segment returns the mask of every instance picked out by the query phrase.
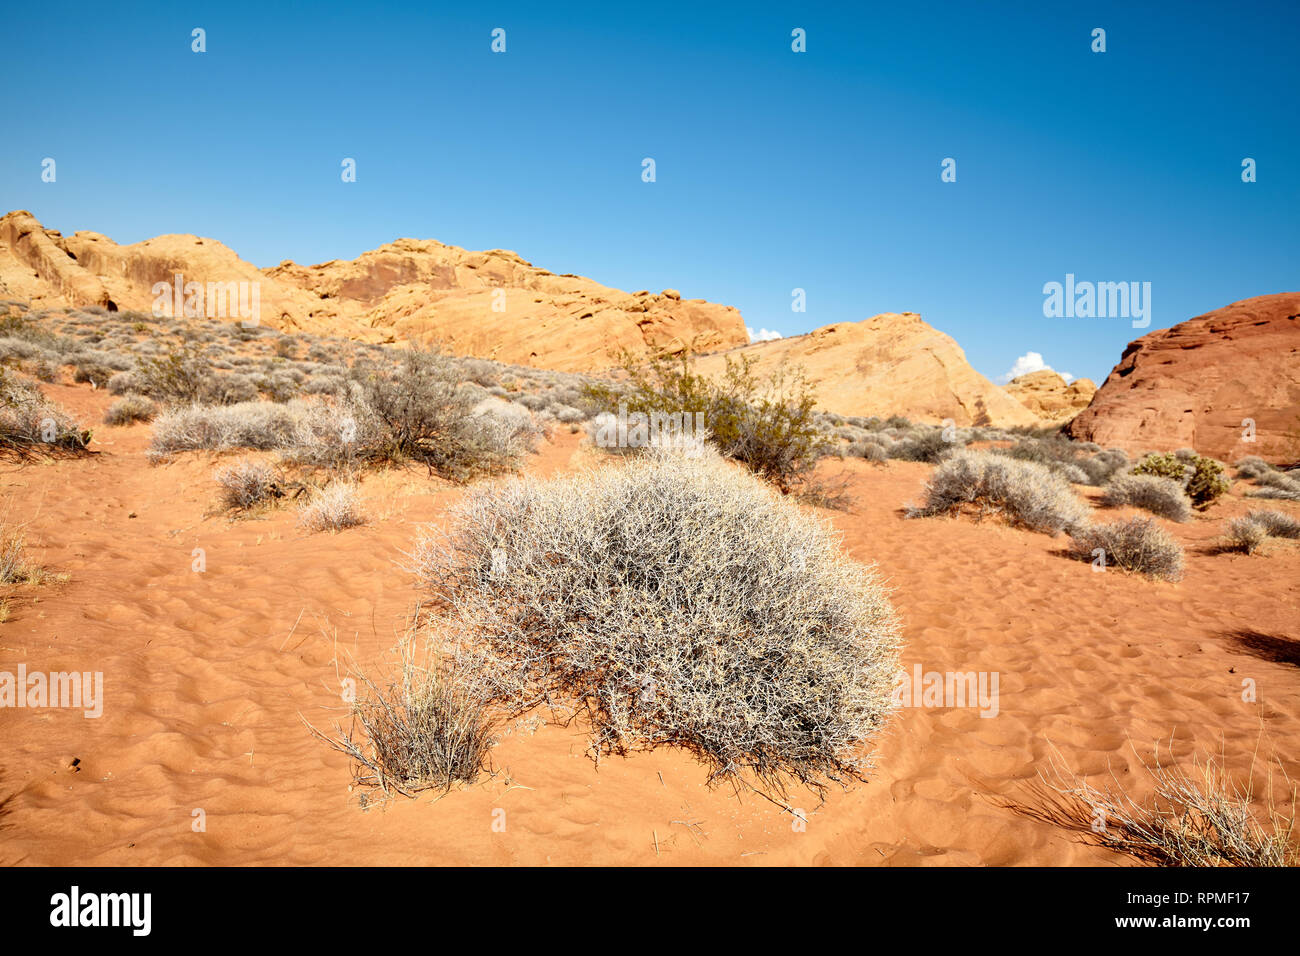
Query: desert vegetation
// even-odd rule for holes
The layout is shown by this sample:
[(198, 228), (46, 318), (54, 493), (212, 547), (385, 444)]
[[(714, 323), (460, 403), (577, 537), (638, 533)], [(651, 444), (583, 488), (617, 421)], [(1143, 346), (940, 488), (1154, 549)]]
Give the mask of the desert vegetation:
[(547, 482), (521, 478), (470, 493), (449, 539), (424, 537), (412, 553), (412, 568), (443, 611), (442, 630), (475, 638), (512, 673), (503, 707), (518, 712), (542, 703), (569, 705), (589, 725), (595, 755), (666, 744), (687, 747), (708, 764), (711, 780), (752, 780), (780, 791), (788, 777), (815, 788), (858, 777), (868, 766), (863, 746), (887, 718), (899, 644), (897, 621), (875, 572), (843, 557), (828, 527), (720, 458), (658, 451), (624, 464)]
[(1148, 454), (1132, 468), (1132, 475), (1162, 477), (1179, 483), (1197, 510), (1204, 510), (1229, 490), (1230, 482), (1224, 475), (1224, 467), (1221, 462), (1201, 456), (1190, 450), (1185, 450), (1172, 454)]
[(995, 513), (1014, 525), (1055, 535), (1084, 520), (1088, 508), (1075, 495), (1066, 479), (1045, 465), (984, 451), (963, 451), (952, 456), (938, 466), (925, 487), (925, 502), (908, 508), (908, 517), (925, 517), (968, 510), (979, 516)]
[(1128, 571), (1137, 572), (1159, 579), (1174, 581), (1182, 577), (1184, 562), (1184, 550), (1171, 535), (1149, 518), (1133, 518), (1109, 523), (1090, 523), (1077, 526), (1070, 531), (1072, 553), (1081, 560), (1094, 561), (1100, 553), (1107, 566), (1114, 565)]
[(1300, 865), (1300, 851), (1293, 838), (1296, 819), (1296, 791), (1292, 785), (1288, 802), (1280, 807), (1267, 798), (1262, 821), (1254, 810), (1256, 769), (1253, 759), (1242, 784), (1233, 779), (1222, 755), (1194, 761), (1191, 773), (1174, 763), (1171, 742), (1164, 763), (1157, 748), (1151, 763), (1141, 762), (1155, 786), (1150, 801), (1137, 802), (1114, 774), (1100, 788), (1062, 767), (1053, 759), (1050, 771), (1040, 773), (1040, 779), (1057, 798), (1045, 816), (1090, 836), (1102, 844), (1149, 864), (1180, 867), (1279, 867)]
[(1176, 522), (1189, 521), (1192, 515), (1192, 504), (1181, 483), (1172, 479), (1152, 474), (1133, 473), (1118, 475), (1111, 479), (1104, 488), (1102, 504), (1108, 507), (1133, 506)]

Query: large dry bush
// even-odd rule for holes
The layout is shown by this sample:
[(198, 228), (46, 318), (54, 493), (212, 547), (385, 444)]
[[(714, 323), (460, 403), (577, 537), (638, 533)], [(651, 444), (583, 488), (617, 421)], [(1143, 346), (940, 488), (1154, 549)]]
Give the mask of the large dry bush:
[(360, 363), (352, 368), (348, 402), (360, 418), (372, 423), (361, 452), (368, 458), (386, 461), (414, 460), (426, 464), (430, 469), (451, 480), (464, 481), (475, 476), (515, 470), (538, 436), (531, 422), (474, 412), (481, 392), (461, 382), (458, 365), (435, 351), (412, 349), (404, 353), (396, 367)]
[(989, 452), (968, 450), (956, 453), (937, 467), (925, 487), (927, 499), (923, 505), (909, 508), (908, 517), (920, 517), (956, 512), (965, 507), (974, 507), (980, 511), (1000, 513), (1014, 525), (1055, 534), (1068, 529), (1084, 520), (1088, 508), (1074, 495), (1068, 481), (1043, 464), (1015, 459)]
[(1130, 474), (1116, 476), (1104, 488), (1102, 503), (1108, 507), (1131, 506), (1143, 509), (1158, 516), (1179, 522), (1190, 520), (1192, 513), (1192, 502), (1185, 493), (1181, 482), (1155, 475)]
[(898, 624), (875, 572), (843, 556), (829, 527), (752, 477), (695, 446), (690, 452), (656, 451), (618, 466), (548, 481), (518, 479), (474, 492), (459, 509), (450, 539), (423, 538), (413, 555), (415, 570), (445, 606), (444, 629), (476, 638), (516, 671), (516, 710), (545, 701), (573, 706), (590, 721), (596, 754), (667, 744), (689, 747), (707, 762), (711, 780), (752, 778), (779, 791), (790, 777), (820, 790), (827, 780), (845, 782), (868, 768), (863, 746), (888, 717), (899, 652)]
[(1106, 564), (1167, 580), (1176, 580), (1181, 577), (1183, 568), (1183, 550), (1176, 540), (1149, 518), (1134, 518), (1107, 524), (1090, 524), (1073, 528), (1070, 532), (1072, 554), (1082, 560), (1093, 561), (1096, 551), (1102, 550)]

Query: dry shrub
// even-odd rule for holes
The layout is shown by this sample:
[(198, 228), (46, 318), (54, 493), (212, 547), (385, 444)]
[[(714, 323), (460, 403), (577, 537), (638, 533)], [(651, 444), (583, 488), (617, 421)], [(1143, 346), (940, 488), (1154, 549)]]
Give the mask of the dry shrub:
[(1231, 520), (1228, 524), (1226, 534), (1229, 549), (1251, 554), (1261, 547), (1268, 536), (1266, 529), (1259, 523), (1248, 517), (1239, 517)]
[(622, 364), (628, 378), (626, 385), (587, 384), (583, 396), (590, 407), (612, 414), (621, 410), (649, 421), (701, 415), (711, 441), (724, 455), (741, 463), (785, 493), (799, 492), (814, 481), (813, 473), (818, 460), (832, 445), (817, 421), (815, 390), (801, 370), (780, 367), (762, 380), (755, 374), (753, 357), (727, 358), (723, 375), (716, 381), (697, 372), (691, 354), (656, 358), (645, 364), (625, 351)]
[(950, 457), (937, 467), (926, 486), (926, 503), (908, 508), (908, 517), (920, 517), (957, 512), (964, 506), (977, 506), (981, 512), (998, 512), (1014, 525), (1055, 534), (1068, 529), (1082, 521), (1088, 509), (1074, 494), (1068, 481), (1045, 465), (982, 451), (961, 451)]
[(1077, 527), (1069, 531), (1072, 539), (1071, 551), (1079, 559), (1091, 561), (1097, 549), (1103, 550), (1105, 562), (1129, 571), (1136, 571), (1156, 578), (1173, 581), (1181, 577), (1183, 566), (1183, 550), (1176, 540), (1149, 518), (1134, 518), (1107, 524), (1091, 524)]
[(1216, 460), (1200, 456), (1190, 450), (1184, 450), (1184, 455), (1150, 453), (1133, 467), (1133, 474), (1159, 476), (1178, 481), (1185, 490), (1196, 509), (1203, 510), (1230, 489), (1230, 482), (1223, 474), (1224, 466)]
[(420, 663), (414, 651), (414, 624), (400, 643), (401, 659), (396, 676), (380, 685), (364, 674), (357, 674), (362, 690), (353, 706), (353, 724), (347, 731), (336, 725), (335, 736), (327, 736), (309, 725), (313, 733), (353, 759), (356, 783), (409, 795), (431, 788), (449, 789), (456, 782), (472, 782), (486, 762), (494, 741), (496, 721), (491, 702), (498, 693), (488, 661), (481, 655), (453, 646)]
[(220, 501), (226, 510), (246, 510), (281, 496), (277, 474), (271, 466), (266, 463), (245, 459), (214, 473), (214, 478), (221, 487)]
[(1253, 758), (1245, 786), (1232, 781), (1221, 756), (1193, 762), (1192, 774), (1175, 765), (1161, 764), (1158, 745), (1151, 765), (1141, 762), (1155, 782), (1155, 794), (1149, 804), (1138, 804), (1111, 771), (1111, 780), (1101, 790), (1052, 762), (1052, 774), (1039, 774), (1044, 784), (1062, 798), (1054, 809), (1055, 820), (1091, 833), (1102, 845), (1149, 863), (1166, 866), (1225, 867), (1295, 866), (1300, 863), (1300, 852), (1292, 839), (1296, 817), (1296, 790), (1291, 786), (1289, 811), (1284, 812), (1272, 801), (1272, 773), (1267, 780), (1266, 824), (1253, 813), (1255, 766)]
[(522, 419), (474, 412), (481, 391), (462, 383), (456, 363), (432, 350), (411, 349), (404, 353), (397, 368), (354, 365), (346, 399), (359, 419), (368, 420), (367, 439), (360, 447), (364, 457), (377, 461), (419, 461), (449, 480), (465, 481), (476, 476), (516, 470), (538, 436), (530, 418)]
[(151, 400), (141, 395), (129, 394), (111, 403), (105, 414), (104, 420), (107, 425), (122, 426), (140, 422), (150, 421), (157, 414), (157, 407)]
[(1101, 503), (1108, 507), (1133, 506), (1174, 521), (1185, 522), (1192, 517), (1192, 503), (1185, 493), (1181, 483), (1168, 478), (1152, 475), (1129, 474), (1116, 476), (1105, 486)]
[(1278, 471), (1275, 467), (1263, 459), (1257, 456), (1248, 456), (1237, 461), (1235, 466), (1238, 470), (1238, 476), (1242, 478), (1257, 479), (1266, 474)]
[(1249, 492), (1247, 497), (1300, 501), (1300, 478), (1293, 473), (1284, 473), (1280, 471), (1271, 471), (1258, 476), (1259, 487)]
[(343, 481), (334, 481), (322, 489), (316, 491), (299, 511), (299, 524), (311, 532), (328, 531), (339, 531), (364, 524), (366, 519), (361, 509), (356, 485)]
[(28, 579), (30, 570), (25, 558), (26, 539), (21, 529), (10, 527), (6, 522), (0, 525), (0, 584), (20, 583)]
[(1292, 539), (1300, 539), (1300, 520), (1288, 514), (1274, 510), (1253, 510), (1245, 516), (1245, 520), (1250, 521), (1260, 526), (1268, 536)]
[(708, 764), (711, 779), (739, 783), (746, 773), (779, 792), (788, 776), (817, 789), (861, 775), (869, 767), (862, 744), (880, 729), (889, 713), (899, 647), (898, 622), (874, 570), (845, 558), (830, 527), (714, 453), (691, 457), (678, 451), (654, 449), (624, 464), (548, 481), (517, 479), (472, 493), (460, 507), (450, 539), (422, 538), (413, 555), (413, 569), (445, 607), (444, 629), (476, 638), (516, 673), (514, 709), (521, 712), (541, 700), (573, 707), (590, 721), (595, 755), (667, 744), (688, 747)]
[(47, 399), (36, 384), (14, 377), (0, 366), (0, 448), (7, 448), (25, 454), (41, 451), (79, 452), (85, 450), (90, 442), (91, 432), (83, 429), (65, 412)]

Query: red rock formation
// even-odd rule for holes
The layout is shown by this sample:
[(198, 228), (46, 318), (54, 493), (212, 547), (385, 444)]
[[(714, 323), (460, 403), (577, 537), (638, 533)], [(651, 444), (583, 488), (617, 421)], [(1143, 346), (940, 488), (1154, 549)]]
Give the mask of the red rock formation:
[[(1276, 460), (1296, 460), (1300, 451), (1300, 292), (1251, 297), (1166, 329), (1154, 331), (1131, 343), (1088, 407), (1068, 426), (1071, 436), (1135, 452), (1189, 448), (1229, 462), (1250, 454)], [(1243, 441), (1248, 432), (1245, 420), (1254, 420), (1255, 442)]]

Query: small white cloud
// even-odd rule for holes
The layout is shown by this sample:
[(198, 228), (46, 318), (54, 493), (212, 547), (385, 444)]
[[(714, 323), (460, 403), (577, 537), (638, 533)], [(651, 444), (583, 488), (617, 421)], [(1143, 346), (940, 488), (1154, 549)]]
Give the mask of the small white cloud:
[[(1050, 365), (1046, 364), (1040, 352), (1028, 351), (1017, 359), (1010, 370), (998, 379), (999, 383), (1005, 384), (1018, 377), (1042, 370), (1055, 371)], [(1056, 372), (1068, 383), (1073, 380), (1074, 376), (1067, 372)]]
[(763, 342), (770, 341), (782, 338), (782, 334), (776, 331), (761, 328), (757, 331), (747, 326), (746, 330), (751, 342)]

